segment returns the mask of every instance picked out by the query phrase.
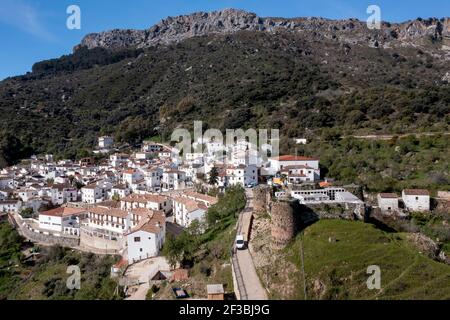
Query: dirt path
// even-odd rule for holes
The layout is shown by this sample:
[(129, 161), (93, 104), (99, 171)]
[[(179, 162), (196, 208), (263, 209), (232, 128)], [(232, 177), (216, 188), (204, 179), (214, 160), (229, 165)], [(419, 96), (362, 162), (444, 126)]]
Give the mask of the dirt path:
[(146, 295), (149, 289), (149, 277), (153, 276), (158, 270), (170, 270), (170, 267), (165, 257), (154, 257), (156, 258), (147, 259), (132, 265), (128, 269), (125, 274), (125, 278), (130, 282), (138, 282), (139, 284), (137, 290), (132, 293), (126, 300), (146, 300)]
[(395, 134), (377, 135), (355, 135), (345, 136), (342, 138), (350, 137), (357, 138), (355, 139), (374, 140), (391, 140), (395, 137), (402, 138), (409, 136), (414, 136), (419, 137), (424, 136), (445, 135), (450, 135), (450, 132), (438, 133), (439, 132), (434, 133), (430, 132), (425, 132), (421, 133), (412, 133), (393, 135)]

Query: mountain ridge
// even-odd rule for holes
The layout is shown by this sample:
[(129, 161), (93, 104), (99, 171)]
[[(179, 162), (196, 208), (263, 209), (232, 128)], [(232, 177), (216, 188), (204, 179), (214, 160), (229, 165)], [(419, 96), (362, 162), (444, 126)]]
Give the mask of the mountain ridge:
[(411, 20), (401, 23), (395, 23), (383, 22), (381, 30), (369, 30), (365, 22), (353, 18), (341, 20), (335, 20), (315, 17), (301, 18), (260, 17), (254, 13), (236, 9), (226, 9), (210, 12), (198, 12), (164, 19), (148, 29), (143, 30), (129, 29), (117, 29), (85, 35), (80, 44), (74, 47), (74, 52), (84, 46), (90, 49), (98, 47), (109, 49), (130, 48), (146, 48), (159, 45), (166, 45), (179, 42), (191, 37), (209, 35), (217, 33), (234, 33), (238, 31), (261, 31), (275, 33), (280, 31), (297, 32), (313, 32), (318, 37), (334, 39), (338, 41), (356, 44), (364, 44), (387, 47), (391, 45), (419, 45), (426, 39), (443, 43), (443, 50), (450, 51), (450, 17)]
[[(168, 138), (176, 126), (190, 127), (194, 120), (202, 119), (209, 128), (229, 129), (254, 127), (259, 128), (277, 128), (286, 142), (300, 136), (310, 139), (339, 133), (345, 135), (382, 133), (397, 134), (408, 132), (448, 132), (450, 97), (450, 65), (447, 60), (449, 52), (442, 48), (444, 40), (432, 40), (430, 30), (422, 45), (378, 45), (368, 42), (367, 28), (356, 35), (366, 44), (353, 44), (345, 34), (336, 32), (336, 38), (320, 32), (261, 32), (248, 30), (184, 37), (185, 33), (173, 32), (181, 39), (168, 45), (156, 44), (146, 48), (122, 47), (115, 49), (82, 46), (74, 53), (59, 58), (35, 63), (32, 73), (0, 81), (0, 167), (35, 153), (50, 153), (68, 158), (78, 158), (88, 156), (99, 135), (111, 134), (120, 142), (134, 144), (156, 135)], [(292, 152), (288, 143), (283, 143), (284, 152)]]

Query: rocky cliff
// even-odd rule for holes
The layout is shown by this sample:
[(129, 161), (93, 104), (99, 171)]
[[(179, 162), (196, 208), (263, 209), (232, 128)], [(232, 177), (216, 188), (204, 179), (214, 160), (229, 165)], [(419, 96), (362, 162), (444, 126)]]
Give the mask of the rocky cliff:
[(144, 48), (157, 45), (175, 43), (196, 36), (203, 36), (218, 33), (233, 33), (244, 30), (251, 31), (261, 31), (273, 33), (286, 31), (290, 32), (309, 33), (311, 37), (321, 39), (326, 38), (352, 44), (363, 43), (373, 46), (410, 45), (427, 44), (431, 42), (439, 42), (445, 46), (441, 49), (448, 49), (446, 45), (450, 46), (450, 18), (437, 19), (433, 18), (425, 20), (419, 19), (402, 23), (392, 23), (383, 22), (381, 30), (369, 30), (365, 22), (354, 19), (342, 20), (332, 20), (321, 18), (262, 18), (253, 13), (234, 9), (227, 9), (208, 13), (201, 12), (164, 19), (149, 29), (145, 30), (124, 30), (118, 29), (98, 33), (88, 34), (74, 50), (86, 45), (89, 49), (100, 47), (111, 49), (115, 49), (132, 47), (137, 48)]

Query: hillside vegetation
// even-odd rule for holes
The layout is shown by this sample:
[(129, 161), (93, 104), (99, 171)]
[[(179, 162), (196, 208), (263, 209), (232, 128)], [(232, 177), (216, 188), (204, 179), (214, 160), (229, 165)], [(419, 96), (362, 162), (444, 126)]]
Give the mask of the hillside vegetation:
[[(97, 256), (93, 254), (84, 253), (56, 246), (52, 247), (37, 247), (33, 248), (39, 253), (36, 260), (25, 259), (24, 255), (25, 249), (30, 249), (30, 243), (24, 242), (17, 232), (4, 220), (0, 225), (0, 300), (6, 299), (11, 300), (99, 300), (122, 299), (122, 289), (117, 290), (118, 283), (110, 278), (110, 270), (116, 259), (111, 256)], [(81, 290), (69, 290), (65, 284), (68, 278), (67, 267), (74, 265), (79, 266), (81, 273)]]
[(50, 152), (59, 156), (72, 157), (85, 155), (94, 145), (98, 135), (106, 133), (115, 135), (118, 140), (133, 143), (147, 137), (160, 134), (167, 140), (175, 126), (183, 125), (189, 128), (194, 120), (204, 120), (206, 127), (216, 127), (221, 129), (242, 127), (279, 128), (284, 139), (298, 136), (319, 134), (323, 129), (334, 128), (343, 134), (359, 132), (381, 132), (448, 131), (450, 96), (450, 85), (441, 80), (449, 66), (443, 61), (412, 47), (387, 49), (345, 44), (324, 38), (319, 41), (307, 33), (267, 33), (242, 31), (233, 34), (196, 37), (168, 46), (160, 46), (137, 51), (109, 52), (105, 49), (79, 50), (75, 54), (34, 65), (33, 73), (0, 82), (0, 108), (1, 116), (0, 164), (5, 165), (31, 153)]
[(450, 136), (441, 135), (416, 137), (410, 136), (399, 138), (395, 138), (389, 141), (376, 141), (351, 138), (342, 138), (335, 132), (325, 132), (320, 139), (315, 139), (307, 145), (294, 145), (291, 141), (284, 146), (285, 150), (301, 154), (318, 156), (321, 160), (322, 174), (336, 179), (343, 184), (356, 183), (364, 187), (366, 191), (377, 192), (400, 192), (406, 188), (423, 188), (431, 190), (450, 190)]
[[(306, 276), (306, 299), (420, 299), (450, 299), (450, 266), (433, 260), (424, 255), (406, 239), (406, 234), (400, 233), (387, 233), (376, 228), (372, 225), (360, 222), (337, 220), (321, 220), (305, 230), (303, 235), (299, 235), (294, 242), (277, 255), (276, 259), (283, 268), (262, 269), (258, 270), (262, 279), (270, 279), (272, 298), (281, 299), (304, 299), (303, 273), (300, 253), (303, 247), (304, 253), (304, 269)], [(368, 278), (367, 267), (375, 264), (381, 268), (381, 290), (368, 290), (366, 283)]]
[[(179, 264), (189, 269), (189, 274), (190, 278), (186, 281), (179, 282), (168, 286), (167, 283), (162, 285), (157, 289), (158, 293), (152, 298), (157, 299), (174, 299), (173, 294), (169, 288), (179, 286), (187, 289), (190, 295), (194, 297), (206, 297), (206, 284), (212, 284), (217, 283), (224, 284), (225, 291), (229, 293), (233, 291), (233, 285), (230, 261), (230, 255), (232, 246), (236, 236), (236, 226), (237, 216), (244, 207), (246, 202), (243, 188), (236, 186), (231, 188), (227, 189), (226, 193), (220, 197), (218, 203), (210, 207), (207, 213), (207, 222), (202, 226), (193, 222), (190, 227), (185, 230), (176, 237), (168, 236), (164, 245), (162, 253), (172, 265)], [(199, 228), (204, 228), (206, 232), (203, 233), (199, 232)]]

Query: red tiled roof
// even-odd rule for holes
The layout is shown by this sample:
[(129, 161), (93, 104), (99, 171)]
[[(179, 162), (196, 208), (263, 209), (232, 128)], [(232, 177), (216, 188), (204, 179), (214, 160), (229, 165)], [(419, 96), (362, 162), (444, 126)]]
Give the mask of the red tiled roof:
[(214, 204), (218, 202), (218, 199), (215, 197), (191, 191), (185, 191), (183, 195), (187, 196), (189, 198), (193, 198), (197, 200), (201, 200)]
[(189, 277), (189, 273), (187, 269), (178, 269), (174, 271), (171, 278), (174, 281), (180, 281), (187, 280)]
[(319, 182), (319, 186), (322, 187), (327, 187), (332, 185), (330, 182), (326, 181), (324, 182)]
[(185, 206), (187, 211), (190, 212), (200, 209), (202, 209), (206, 210), (206, 207), (200, 202), (198, 202), (189, 198), (177, 196), (176, 196), (172, 198), (174, 202), (183, 204)]
[(144, 203), (151, 202), (158, 203), (162, 203), (168, 200), (167, 196), (148, 194), (142, 195), (136, 194), (132, 194), (120, 200), (126, 202), (137, 202)]
[(128, 215), (127, 211), (121, 210), (120, 209), (107, 207), (98, 206), (96, 207), (95, 207), (88, 209), (89, 212), (100, 215), (105, 215), (122, 218), (126, 218)]
[(398, 195), (394, 193), (381, 193), (379, 194), (380, 198), (389, 198), (394, 199), (398, 198)]
[(406, 189), (403, 191), (405, 195), (417, 195), (428, 196), (430, 195), (428, 190), (422, 189)]
[(128, 261), (122, 257), (114, 266), (116, 268), (120, 268), (125, 266), (128, 265)]
[(165, 217), (164, 213), (158, 212), (154, 212), (148, 211), (151, 212), (148, 216), (141, 220), (141, 222), (136, 226), (128, 233), (126, 234), (131, 234), (138, 231), (143, 231), (156, 234), (160, 232), (164, 226), (165, 224)]
[(54, 209), (43, 212), (40, 213), (40, 215), (52, 216), (59, 217), (74, 215), (80, 214), (86, 212), (86, 210), (84, 209), (75, 208), (65, 207), (60, 207)]

